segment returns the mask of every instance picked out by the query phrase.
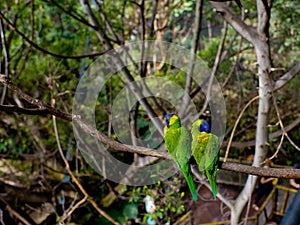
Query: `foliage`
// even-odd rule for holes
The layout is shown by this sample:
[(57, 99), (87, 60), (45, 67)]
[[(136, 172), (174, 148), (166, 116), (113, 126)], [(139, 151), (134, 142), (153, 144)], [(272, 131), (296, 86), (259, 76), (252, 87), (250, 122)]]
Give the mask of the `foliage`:
[[(26, 40), (9, 28), (5, 21), (1, 20), (1, 29), (7, 45), (5, 50), (1, 38), (0, 73), (5, 74), (7, 64), (9, 76), (15, 85), (28, 95), (50, 104), (51, 100), (55, 99), (55, 106), (59, 111), (71, 112), (74, 94), (83, 72), (95, 61), (96, 57), (70, 58), (66, 56), (77, 56), (106, 50), (105, 44), (100, 41), (95, 29), (90, 24), (79, 1), (72, 0), (56, 1), (4, 1), (0, 2), (1, 13), (29, 40)], [(21, 195), (4, 200), (15, 207), (17, 212), (28, 218), (27, 208), (38, 207), (44, 202), (51, 202), (55, 209), (52, 216), (59, 219), (71, 204), (79, 200), (82, 194), (73, 183), (62, 183), (65, 173), (65, 165), (59, 153), (53, 127), (53, 121), (50, 115), (27, 115), (15, 113), (7, 113), (3, 111), (0, 118), (0, 161), (6, 165), (1, 167), (0, 172), (9, 188), (14, 190), (14, 185), (22, 190), (32, 190), (30, 197), (38, 195), (38, 203), (24, 200)], [(107, 40), (113, 47), (135, 40), (142, 40), (143, 31), (146, 39), (165, 40), (190, 48), (193, 32), (195, 1), (180, 0), (172, 1), (157, 1), (157, 9), (153, 20), (154, 1), (145, 1), (144, 10), (145, 18), (144, 31), (141, 19), (141, 6), (133, 1), (103, 1), (95, 0), (90, 3), (98, 21), (105, 31)], [(227, 126), (225, 141), (229, 138), (238, 114), (249, 100), (257, 95), (257, 65), (253, 47), (238, 35), (230, 42), (235, 32), (229, 25), (223, 50), (228, 48), (227, 54), (218, 68), (216, 77), (222, 86), (227, 108)], [(166, 217), (174, 221), (185, 211), (187, 205), (184, 201), (186, 189), (180, 179), (176, 176), (172, 179), (155, 185), (140, 187), (127, 187), (122, 194), (128, 200), (117, 199), (115, 204), (104, 210), (121, 223), (130, 218), (140, 217), (143, 222), (148, 215), (138, 210), (143, 198), (147, 195), (154, 197), (157, 208), (156, 218)], [(278, 78), (299, 60), (300, 48), (300, 10), (296, 1), (288, 1), (279, 0), (273, 2), (270, 25), (270, 44), (274, 70), (271, 75), (274, 81)], [(93, 171), (78, 152), (72, 133), (72, 126), (70, 122), (57, 119), (60, 140), (64, 155), (68, 157), (70, 167), (89, 194), (98, 203), (114, 189), (117, 185), (104, 179)], [(205, 60), (209, 67), (213, 67), (223, 31), (222, 22), (208, 1), (204, 1), (202, 29), (198, 56)], [(95, 120), (97, 129), (117, 141), (117, 136), (111, 128), (111, 106), (113, 101), (124, 87), (126, 80), (120, 73), (109, 79), (100, 93), (96, 103)], [(297, 76), (285, 86), (274, 94), (283, 123), (286, 127), (299, 117), (300, 78)], [(134, 123), (136, 133), (145, 142), (147, 147), (156, 149), (160, 147), (158, 136), (150, 122), (150, 118), (141, 105), (137, 104)], [(244, 113), (237, 127), (233, 142), (247, 142), (255, 139), (257, 104), (253, 103)], [(184, 88), (186, 80), (184, 72), (166, 63), (154, 70), (154, 65), (148, 64), (146, 76), (164, 77)], [(74, 211), (68, 224), (109, 224), (105, 218), (99, 215), (89, 203)], [(281, 164), (291, 166), (300, 161), (299, 153), (286, 138), (274, 162)], [(19, 96), (8, 90), (5, 96), (3, 105), (15, 105), (26, 108), (33, 108)], [(245, 1), (246, 24), (256, 25), (256, 7), (254, 1)], [(154, 111), (162, 118), (164, 112), (174, 110), (174, 106), (157, 96), (158, 106), (151, 103)], [(231, 148), (229, 157), (237, 159), (244, 158), (253, 153), (253, 146), (246, 148)], [(269, 132), (273, 133), (280, 130), (275, 107), (271, 106)], [(134, 154), (115, 151), (112, 154), (123, 162), (134, 163)], [(289, 132), (290, 138), (296, 143), (300, 143), (300, 130), (299, 125)], [(270, 139), (270, 156), (276, 152), (280, 140), (280, 136)], [(206, 98), (200, 90), (192, 100), (198, 105), (202, 105)], [(134, 67), (128, 68), (134, 79), (140, 81), (141, 77)], [(66, 196), (65, 205), (58, 204), (62, 191)], [(182, 99), (184, 93), (180, 91), (173, 94), (176, 99)], [(231, 4), (236, 13), (240, 13), (240, 9), (232, 2)], [(128, 131), (124, 130), (121, 136), (128, 135)], [(27, 42), (32, 41), (39, 49)], [(108, 20), (106, 24), (101, 13)], [(79, 193), (75, 199), (73, 192)], [(50, 52), (60, 55), (54, 57)], [(0, 99), (4, 90), (2, 85)], [(114, 35), (110, 32), (110, 28), (114, 31)], [(224, 155), (224, 149), (220, 152)], [(6, 205), (0, 205), (4, 209)]]
[[(182, 198), (185, 196), (185, 192), (180, 192), (181, 181), (177, 178), (175, 178), (164, 183), (159, 182), (155, 185), (149, 186), (138, 187), (129, 192), (130, 198), (129, 202), (142, 204), (146, 195), (150, 196), (154, 199), (156, 207), (156, 212), (152, 215), (160, 220), (164, 218), (170, 220), (170, 219), (174, 220), (185, 211), (184, 203)], [(145, 213), (142, 221), (146, 221), (149, 214)], [(177, 197), (179, 193), (180, 198)]]

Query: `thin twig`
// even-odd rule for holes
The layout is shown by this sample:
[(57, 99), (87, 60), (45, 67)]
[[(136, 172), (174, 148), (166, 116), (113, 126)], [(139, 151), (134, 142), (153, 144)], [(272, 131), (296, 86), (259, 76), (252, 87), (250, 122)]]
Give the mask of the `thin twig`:
[(226, 86), (230, 79), (234, 71), (239, 60), (239, 54), (240, 56), (243, 40), (243, 39), (242, 37), (239, 41), (239, 49), (236, 55), (236, 58), (230, 70), (229, 74), (225, 80), (222, 84), (222, 88), (224, 88)]
[(14, 216), (24, 224), (27, 225), (31, 225), (31, 223), (29, 222), (22, 216), (16, 211), (6, 203), (6, 205), (5, 209), (11, 214)]
[[(2, 19), (0, 22), (0, 34), (1, 40), (4, 56), (4, 71), (6, 76), (8, 77), (9, 75), (9, 51), (5, 36), (4, 25)], [(7, 88), (8, 87), (4, 86), (1, 97), (0, 102), (1, 106), (4, 102), (5, 96), (6, 96)]]
[(3, 211), (4, 210), (0, 209), (0, 223), (1, 225), (5, 225), (4, 221), (3, 220)]
[(110, 39), (115, 43), (120, 45), (122, 43), (119, 38), (114, 31), (112, 26), (109, 21), (110, 20), (107, 20), (106, 16), (103, 10), (102, 9), (101, 3), (100, 5), (98, 1), (96, 1), (96, 3), (99, 9), (98, 11), (102, 19), (105, 24), (106, 28), (111, 35), (113, 39)]
[(300, 151), (300, 147), (295, 144), (289, 136), (286, 131), (283, 123), (281, 117), (276, 100), (276, 98), (274, 94), (274, 88), (273, 83), (270, 77), (269, 77), (271, 88), (271, 92), (272, 98), (276, 113), (277, 118), (279, 122), (279, 124), (284, 136), (286, 136), (286, 137), (292, 146), (299, 151)]
[[(232, 35), (226, 48), (223, 52), (221, 56), (220, 63), (221, 63), (226, 59), (228, 54), (231, 49), (232, 51), (232, 46), (236, 38), (237, 34), (237, 33), (234, 29), (234, 34)], [(240, 53), (241, 49), (239, 49), (238, 53)]]
[(91, 28), (95, 29), (95, 27), (94, 27), (90, 24), (83, 18), (79, 15), (76, 15), (74, 14), (75, 10), (66, 9), (54, 0), (43, 0), (44, 2), (53, 4), (54, 5), (61, 10), (67, 15), (74, 19)]
[[(65, 164), (66, 168), (66, 169), (71, 177), (72, 177), (73, 182), (82, 190), (83, 188), (79, 182), (70, 169), (69, 164), (63, 153), (63, 151), (61, 147), (59, 137), (56, 121), (56, 117), (54, 116), (52, 116), (54, 128), (55, 134), (56, 139), (59, 152)], [(60, 224), (72, 214), (75, 210), (76, 209), (87, 200), (88, 196), (89, 195), (84, 195), (84, 198), (76, 204), (76, 205), (60, 218), (59, 223)], [(80, 185), (81, 187), (81, 188), (79, 187)]]
[(1, 21), (3, 20), (9, 27), (12, 30), (19, 35), (19, 36), (33, 47), (38, 50), (46, 54), (48, 54), (58, 58), (69, 59), (79, 59), (89, 57), (93, 57), (105, 54), (107, 51), (108, 50), (104, 51), (93, 53), (82, 55), (73, 56), (69, 55), (62, 55), (55, 53), (49, 51), (41, 47), (32, 41), (28, 38), (27, 38), (25, 34), (24, 34), (15, 27), (0, 11), (0, 17)]
[(211, 92), (214, 79), (213, 79), (216, 73), (220, 63), (221, 53), (222, 55), (222, 50), (224, 46), (226, 38), (227, 33), (227, 29), (228, 25), (226, 21), (224, 21), (222, 38), (221, 39), (218, 49), (213, 68), (209, 79), (206, 95), (206, 99), (204, 104), (201, 110), (198, 115), (198, 117), (204, 113), (211, 99)]
[(262, 163), (261, 162), (262, 165), (266, 163), (267, 161), (271, 160), (276, 157), (277, 157), (278, 154), (280, 150), (283, 143), (284, 137), (284, 135), (285, 137), (284, 132), (281, 136), (280, 142), (278, 146), (277, 147), (276, 151), (275, 152), (272, 156), (268, 158)]
[[(15, 75), (13, 79), (15, 80), (16, 79), (19, 77), (26, 67), (26, 66), (28, 63), (29, 54), (32, 48), (32, 45), (29, 45), (26, 50), (24, 58), (23, 56), (21, 62), (22, 63)], [(30, 16), (31, 24), (30, 39), (28, 40), (33, 41), (35, 31), (34, 30), (35, 23), (34, 20), (34, 0), (32, 0), (31, 3), (31, 14)], [(12, 29), (11, 32), (13, 32)], [(16, 65), (18, 65), (17, 62)], [(20, 58), (21, 60), (21, 57)]]
[[(232, 142), (231, 145), (232, 147), (241, 148), (245, 148), (250, 147), (255, 145), (255, 140), (249, 140), (251, 141), (239, 142)], [(285, 131), (288, 132), (295, 128), (296, 127), (300, 124), (300, 117), (299, 117), (285, 127)], [(269, 134), (268, 138), (270, 139), (279, 137), (280, 136), (284, 133), (283, 132), (280, 128), (280, 130), (278, 130)], [(222, 143), (222, 147), (227, 146), (228, 142), (229, 141), (225, 141)]]
[[(109, 221), (116, 225), (119, 225), (119, 223), (117, 222), (111, 217), (101, 209), (98, 207), (97, 203), (92, 200), (89, 196), (88, 194), (79, 181), (73, 173), (71, 169), (67, 159), (65, 157), (62, 149), (60, 143), (58, 131), (56, 121), (56, 116), (52, 116), (55, 134), (56, 139), (59, 152), (65, 164), (67, 170), (73, 181), (84, 195), (84, 198), (75, 205), (65, 216), (60, 218), (60, 222), (62, 222), (72, 214), (76, 208), (77, 208), (87, 200), (88, 200), (99, 213)], [(54, 106), (54, 99), (51, 100), (52, 104), (50, 105)]]
[(275, 91), (281, 88), (285, 85), (299, 73), (300, 69), (300, 61), (298, 61), (290, 70), (279, 78), (276, 82), (274, 86), (274, 91)]
[(74, 205), (72, 204), (75, 203), (76, 199), (76, 197), (73, 202), (70, 206), (69, 208), (60, 219), (60, 222), (58, 223), (61, 223), (66, 219), (71, 216), (72, 213), (81, 205), (88, 199), (88, 196), (84, 196), (84, 198), (83, 198)]
[(200, 34), (201, 30), (202, 12), (202, 10), (203, 0), (197, 0), (196, 2), (195, 15), (195, 23), (193, 39), (192, 46), (190, 53), (190, 59), (186, 76), (185, 89), (183, 98), (182, 103), (180, 109), (179, 115), (182, 116), (186, 109), (190, 101), (190, 96), (189, 96), (191, 84), (192, 82), (192, 76), (195, 64), (197, 50), (199, 45)]
[(229, 154), (229, 151), (231, 144), (234, 134), (234, 133), (239, 122), (242, 116), (249, 105), (253, 102), (259, 98), (259, 96), (256, 96), (250, 100), (244, 107), (240, 113), (236, 121), (235, 122), (234, 126), (229, 139), (227, 146), (225, 155), (224, 160), (225, 163)]
[[(211, 186), (209, 184), (194, 167), (191, 167), (192, 172), (198, 180), (202, 183), (210, 190), (211, 190)], [(225, 198), (222, 194), (218, 193), (217, 192), (217, 197), (226, 205), (232, 210), (233, 206), (228, 200), (228, 199)]]
[[(134, 81), (135, 81), (129, 70), (126, 66), (124, 67), (125, 64), (121, 58), (118, 54), (115, 55), (111, 57), (111, 58), (114, 63), (121, 68), (120, 73), (125, 77), (126, 81), (132, 92), (139, 101), (141, 105), (148, 115), (161, 136), (163, 136), (163, 129), (160, 123), (156, 120), (157, 116), (157, 115), (147, 100), (144, 96), (142, 91), (139, 87)], [(80, 0), (80, 2), (85, 13), (88, 17), (90, 21), (91, 24), (97, 28), (96, 33), (100, 41), (104, 42), (105, 46), (108, 50), (112, 50), (113, 46), (107, 38), (107, 36), (103, 28), (100, 24), (96, 16), (92, 10), (91, 6), (88, 1), (84, 0)]]

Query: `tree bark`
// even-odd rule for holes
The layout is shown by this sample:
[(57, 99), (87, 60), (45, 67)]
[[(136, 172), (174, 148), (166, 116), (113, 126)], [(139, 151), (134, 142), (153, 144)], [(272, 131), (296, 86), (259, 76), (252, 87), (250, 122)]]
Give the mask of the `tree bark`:
[[(259, 93), (258, 113), (257, 118), (257, 123), (255, 145), (255, 153), (253, 162), (252, 166), (260, 166), (265, 159), (267, 155), (268, 149), (268, 127), (270, 106), (271, 92), (270, 77), (271, 65), (271, 61), (269, 45), (268, 28), (269, 18), (268, 5), (264, 5), (263, 1), (257, 0), (258, 20), (258, 33), (260, 37), (254, 41), (254, 45), (258, 64)], [(246, 204), (249, 200), (252, 194), (256, 184), (257, 176), (249, 175), (244, 188), (238, 197), (235, 202), (231, 216), (231, 224), (238, 224), (242, 211)]]
[[(228, 6), (223, 3), (212, 2), (212, 4), (238, 33), (254, 45), (258, 64), (259, 93), (259, 98), (256, 133), (255, 146), (255, 153), (252, 166), (260, 167), (267, 156), (268, 146), (268, 128), (271, 94), (270, 74), (271, 68), (271, 61), (269, 43), (269, 30), (270, 8), (266, 0), (257, 0), (258, 23), (257, 30), (255, 30), (251, 27), (243, 22)], [(238, 224), (243, 210), (246, 204), (249, 200), (255, 187), (257, 179), (257, 176), (249, 175), (245, 185), (243, 189), (235, 201), (232, 208), (231, 215), (231, 224), (234, 225)]]
[[(255, 46), (256, 53), (258, 64), (259, 88), (259, 103), (258, 108), (257, 123), (255, 145), (255, 153), (253, 162), (252, 166), (260, 166), (265, 159), (267, 155), (268, 149), (268, 127), (267, 127), (269, 119), (270, 103), (271, 94), (270, 85), (269, 72), (271, 67), (269, 54), (268, 52), (269, 48), (266, 42), (260, 44), (262, 45)], [(256, 184), (257, 176), (249, 175), (244, 188), (236, 200), (233, 209), (231, 216), (231, 224), (238, 224), (242, 211), (252, 194)]]

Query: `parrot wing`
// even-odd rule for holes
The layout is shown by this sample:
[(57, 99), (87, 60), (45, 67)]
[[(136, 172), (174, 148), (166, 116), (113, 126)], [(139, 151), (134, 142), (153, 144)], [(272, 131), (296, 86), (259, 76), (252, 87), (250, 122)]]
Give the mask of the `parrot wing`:
[(193, 178), (190, 167), (191, 149), (191, 138), (189, 132), (183, 127), (182, 126), (180, 132), (181, 134), (179, 140), (179, 145), (177, 146), (180, 148), (176, 151), (176, 155), (177, 161), (180, 167), (189, 187), (191, 193), (194, 200), (197, 201), (198, 199), (196, 188), (194, 183)]
[(205, 172), (206, 176), (208, 179), (211, 186), (214, 197), (214, 199), (216, 199), (217, 189), (217, 182), (216, 178), (218, 168), (219, 160), (219, 141), (217, 136), (213, 134), (207, 134), (209, 135), (209, 139), (205, 150)]
[(205, 153), (208, 142), (209, 136), (209, 134), (204, 132), (199, 132), (198, 136), (193, 139), (192, 144), (192, 154), (196, 162), (201, 173), (205, 176), (205, 168), (206, 170), (205, 163)]
[(197, 201), (198, 199), (196, 190), (192, 175), (190, 169), (191, 146), (191, 140), (190, 135), (187, 130), (183, 127), (179, 127), (181, 128), (174, 128), (176, 129), (168, 128), (168, 129), (165, 134), (165, 141), (167, 149), (172, 158), (176, 163), (179, 167), (183, 174), (186, 180), (194, 200)]
[(193, 122), (191, 131), (193, 143), (195, 141), (196, 144), (196, 141), (200, 132), (199, 129), (200, 123), (201, 125), (201, 120), (200, 119), (196, 120), (195, 122)]
[(192, 154), (198, 166), (199, 170), (202, 174), (204, 176), (208, 179), (211, 186), (214, 197), (216, 200), (217, 189), (216, 174), (217, 174), (219, 158), (219, 146), (218, 137), (213, 134), (199, 131), (199, 127), (202, 122), (200, 119), (194, 122), (192, 126), (192, 130), (191, 131), (193, 140), (192, 141), (192, 147), (191, 145)]

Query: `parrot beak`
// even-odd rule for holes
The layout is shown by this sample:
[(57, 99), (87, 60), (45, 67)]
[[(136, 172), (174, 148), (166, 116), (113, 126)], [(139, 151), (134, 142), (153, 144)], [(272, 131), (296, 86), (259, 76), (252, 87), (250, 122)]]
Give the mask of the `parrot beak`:
[(164, 133), (165, 135), (168, 129), (168, 127), (166, 125), (164, 128)]

